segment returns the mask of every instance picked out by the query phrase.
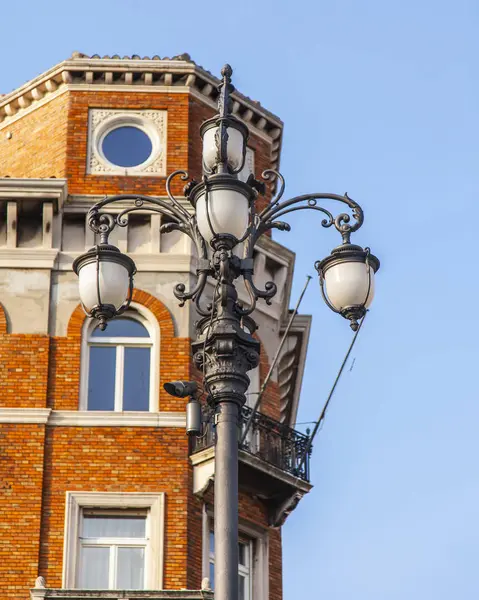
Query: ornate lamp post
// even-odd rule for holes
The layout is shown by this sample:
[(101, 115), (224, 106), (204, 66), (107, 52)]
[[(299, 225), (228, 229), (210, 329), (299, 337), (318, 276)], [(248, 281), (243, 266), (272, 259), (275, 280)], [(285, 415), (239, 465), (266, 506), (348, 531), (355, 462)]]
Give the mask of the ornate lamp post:
[[(108, 198), (93, 206), (88, 213), (88, 225), (100, 238), (97, 246), (75, 260), (72, 268), (79, 277), (80, 297), (87, 314), (99, 321), (100, 328), (105, 329), (108, 320), (124, 312), (130, 304), (135, 266), (130, 258), (108, 243), (108, 236), (116, 226), (126, 226), (128, 213), (144, 209), (167, 216), (169, 221), (160, 227), (162, 232), (181, 231), (193, 240), (198, 254), (197, 282), (193, 290), (187, 291), (182, 283), (176, 285), (174, 294), (182, 306), (188, 300), (193, 301), (201, 317), (197, 324), (197, 339), (192, 345), (193, 361), (204, 372), (204, 386), (216, 414), (215, 485), (215, 597), (219, 600), (238, 600), (238, 419), (249, 383), (247, 372), (258, 365), (260, 346), (253, 334), (257, 327), (251, 315), (259, 298), (269, 303), (277, 290), (273, 282), (266, 283), (264, 291), (254, 285), (253, 250), (259, 237), (274, 229), (290, 231), (290, 226), (280, 219), (290, 212), (307, 209), (323, 213), (322, 226), (326, 228), (334, 226), (342, 236), (342, 244), (333, 250), (330, 256), (316, 263), (323, 295), (329, 307), (349, 320), (354, 331), (374, 296), (374, 273), (379, 269), (379, 260), (367, 250), (350, 243), (350, 236), (363, 224), (363, 212), (360, 206), (347, 196), (324, 193), (309, 194), (282, 201), (285, 185), (282, 175), (272, 170), (263, 171), (261, 183), (251, 175), (246, 183), (237, 179), (245, 161), (248, 128), (230, 113), (230, 95), (235, 90), (231, 82), (232, 68), (227, 64), (222, 71), (217, 115), (203, 124), (200, 130), (203, 141), (203, 177), (201, 182), (190, 181), (185, 187), (185, 195), (194, 208), (188, 211), (171, 193), (171, 180), (179, 175), (184, 182), (189, 178), (185, 171), (175, 171), (166, 181), (168, 200), (138, 195), (121, 195)], [(256, 212), (256, 198), (265, 193), (265, 182), (274, 178), (280, 180), (279, 193), (260, 213)], [(319, 199), (335, 200), (348, 206), (352, 215), (342, 212), (336, 216), (318, 204)], [(216, 281), (212, 303), (205, 307), (200, 302), (209, 276)], [(249, 306), (239, 303), (235, 281), (239, 277), (243, 278), (250, 300)], [(132, 205), (115, 215), (103, 211), (109, 204), (131, 199)], [(180, 396), (189, 394), (193, 386), (175, 387), (168, 383), (168, 391)], [(240, 242), (244, 242), (242, 257), (236, 254)], [(198, 413), (196, 402), (189, 412), (190, 416)]]

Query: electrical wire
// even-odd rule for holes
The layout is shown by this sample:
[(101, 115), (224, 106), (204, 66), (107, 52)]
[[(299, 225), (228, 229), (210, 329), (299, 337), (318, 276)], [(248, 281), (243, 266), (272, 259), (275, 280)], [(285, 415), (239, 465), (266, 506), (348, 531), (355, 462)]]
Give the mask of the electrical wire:
[(302, 456), (297, 468), (299, 473), (312, 446), (312, 443), (316, 435), (321, 428), (326, 415), (327, 410), (332, 397), (343, 372), (345, 366), (348, 360), (359, 333), (366, 318), (368, 310), (366, 312), (360, 323), (358, 328), (354, 335), (351, 343), (343, 361), (327, 399), (318, 419), (312, 433), (309, 437)]
[(292, 313), (286, 329), (284, 333), (269, 370), (259, 392), (254, 406), (245, 426), (241, 439), (240, 444), (244, 443), (251, 425), (258, 410), (262, 397), (267, 385), (268, 384), (280, 355), (282, 349), (294, 321), (307, 288), (312, 278), (308, 275), (303, 289), (301, 293), (295, 308)]

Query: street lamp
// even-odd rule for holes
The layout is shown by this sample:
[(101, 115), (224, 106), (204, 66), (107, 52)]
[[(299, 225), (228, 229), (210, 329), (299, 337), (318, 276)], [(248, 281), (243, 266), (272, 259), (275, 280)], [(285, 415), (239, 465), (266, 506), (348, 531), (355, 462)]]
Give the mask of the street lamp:
[[(86, 314), (98, 320), (100, 329), (106, 328), (107, 321), (125, 311), (131, 302), (135, 266), (132, 260), (108, 243), (109, 235), (116, 226), (127, 226), (127, 213), (145, 209), (167, 217), (169, 221), (161, 226), (161, 232), (181, 231), (193, 240), (198, 254), (197, 281), (194, 289), (187, 291), (183, 283), (175, 285), (174, 294), (182, 306), (188, 300), (193, 301), (201, 319), (196, 323), (197, 339), (191, 344), (194, 364), (203, 371), (208, 403), (214, 407), (216, 415), (215, 485), (215, 596), (217, 600), (238, 600), (238, 419), (249, 383), (247, 372), (258, 365), (260, 345), (253, 335), (257, 327), (251, 315), (259, 298), (269, 303), (278, 290), (273, 282), (268, 282), (262, 291), (254, 285), (253, 251), (259, 237), (274, 229), (290, 231), (290, 226), (280, 218), (294, 211), (309, 209), (323, 214), (321, 225), (326, 228), (334, 226), (342, 237), (342, 244), (333, 250), (330, 256), (316, 263), (323, 295), (329, 307), (349, 320), (354, 331), (373, 298), (375, 274), (380, 262), (367, 249), (351, 244), (350, 237), (363, 223), (363, 212), (360, 206), (345, 194), (313, 193), (281, 201), (286, 182), (280, 173), (269, 169), (262, 173), (262, 182), (250, 176), (246, 183), (237, 179), (245, 161), (248, 128), (230, 113), (232, 68), (227, 64), (222, 71), (222, 80), (219, 86), (218, 114), (204, 123), (200, 130), (203, 141), (203, 177), (201, 182), (190, 181), (183, 191), (194, 209), (187, 210), (171, 192), (171, 181), (178, 176), (186, 182), (189, 174), (180, 170), (171, 174), (166, 181), (167, 199), (128, 194), (110, 197), (94, 205), (88, 212), (88, 225), (99, 237), (99, 244), (74, 261), (73, 269), (79, 277), (80, 297)], [(265, 182), (276, 179), (280, 182), (278, 195), (260, 212), (256, 211), (256, 199), (265, 193)], [(348, 206), (352, 215), (343, 212), (336, 216), (318, 204), (321, 199), (335, 200)], [(213, 301), (205, 307), (200, 302), (209, 276), (216, 281)], [(235, 282), (238, 277), (243, 278), (250, 300), (246, 307), (239, 302)], [(113, 215), (103, 210), (107, 205), (131, 199), (132, 205)], [(238, 256), (238, 248), (242, 248), (242, 256)], [(197, 416), (197, 405), (192, 408)]]

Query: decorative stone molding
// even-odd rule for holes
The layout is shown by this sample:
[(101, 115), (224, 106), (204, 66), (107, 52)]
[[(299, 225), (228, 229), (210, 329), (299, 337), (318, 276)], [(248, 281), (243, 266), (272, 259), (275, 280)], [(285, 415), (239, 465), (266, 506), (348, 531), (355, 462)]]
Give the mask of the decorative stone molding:
[[(146, 571), (146, 588), (161, 590), (163, 586), (165, 511), (165, 495), (162, 491), (157, 493), (145, 492), (102, 492), (66, 491), (64, 539), (63, 568), (62, 585), (69, 590), (75, 586), (77, 564), (79, 525), (81, 509), (87, 507), (110, 509), (125, 508), (139, 508), (148, 509), (149, 527), (149, 542), (150, 550), (147, 556)], [(117, 591), (117, 597), (121, 598), (125, 596)], [(102, 598), (103, 592), (97, 597)], [(131, 597), (129, 592), (127, 598)], [(78, 595), (73, 596), (78, 599)]]
[(91, 411), (52, 411), (48, 424), (54, 426), (84, 426), (88, 427), (99, 426), (116, 427), (114, 426), (133, 427), (150, 427), (161, 428), (165, 427), (184, 428), (186, 425), (186, 417), (185, 413), (164, 412), (133, 412)]
[(59, 600), (123, 600), (127, 599), (132, 600), (214, 600), (214, 593), (206, 590), (168, 590), (154, 591), (150, 590), (146, 591), (124, 590), (104, 590), (98, 591), (88, 590), (39, 588), (30, 590), (30, 596), (31, 600), (42, 600), (52, 598)]
[(18, 178), (2, 177), (0, 180), (0, 199), (13, 201), (20, 200), (36, 200), (49, 201), (53, 202), (55, 212), (61, 210), (68, 195), (67, 184), (67, 179), (43, 178)]
[(278, 364), (278, 378), (280, 397), (281, 422), (286, 424), (294, 429), (299, 405), (299, 400), (309, 338), (311, 323), (311, 316), (307, 315), (296, 315), (288, 337), (281, 353)]
[(22, 408), (0, 408), (0, 423), (33, 424), (41, 424), (51, 426), (71, 426), (76, 427), (80, 426), (91, 427), (104, 426), (121, 427), (184, 428), (186, 424), (186, 414), (182, 412), (138, 412), (86, 411), (58, 411), (47, 408), (40, 409)]
[[(102, 109), (89, 109), (89, 130), (87, 172), (94, 175), (109, 175), (114, 174), (144, 176), (166, 176), (166, 152), (167, 110), (124, 110)], [(152, 143), (152, 151), (147, 160), (138, 166), (130, 167), (122, 167), (109, 162), (102, 149), (103, 140), (113, 130), (126, 126), (130, 126), (138, 128), (146, 134)]]
[[(219, 80), (204, 69), (193, 62), (188, 54), (184, 54), (171, 58), (128, 56), (122, 58), (118, 55), (101, 57), (97, 55), (90, 57), (80, 53), (74, 53), (71, 58), (58, 64), (39, 76), (10, 93), (0, 97), (0, 129), (20, 116), (66, 91), (76, 89), (104, 90), (153, 92), (190, 93), (215, 109)], [(246, 123), (252, 132), (275, 145), (271, 152), (275, 162), (274, 168), (278, 168), (283, 124), (279, 118), (267, 110), (258, 102), (250, 99), (236, 90), (232, 95), (235, 115)]]
[(47, 424), (49, 418), (51, 413), (51, 409), (43, 408), (45, 409), (19, 408), (0, 408), (0, 423), (32, 424)]

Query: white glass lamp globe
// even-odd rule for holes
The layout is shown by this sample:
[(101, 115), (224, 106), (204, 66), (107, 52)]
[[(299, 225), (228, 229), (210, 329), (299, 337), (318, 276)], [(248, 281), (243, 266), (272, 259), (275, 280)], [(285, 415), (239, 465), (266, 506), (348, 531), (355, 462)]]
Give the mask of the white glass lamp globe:
[(195, 207), (197, 222), (200, 233), (207, 243), (211, 244), (215, 235), (232, 237), (239, 241), (245, 234), (249, 225), (250, 205), (255, 196), (254, 190), (248, 185), (243, 182), (231, 177), (231, 175), (218, 174), (209, 176), (207, 183), (198, 184), (191, 190), (189, 198)]
[(246, 151), (246, 145), (249, 134), (248, 127), (242, 122), (233, 116), (229, 115), (225, 117), (217, 116), (204, 122), (199, 130), (203, 141), (203, 166), (206, 173), (212, 173), (217, 171), (217, 168), (221, 161), (220, 152), (221, 142), (220, 137), (222, 131), (226, 133), (226, 160), (229, 173), (238, 173), (243, 167)]
[(129, 273), (126, 267), (118, 263), (103, 260), (99, 263), (97, 272), (97, 265), (96, 261), (85, 265), (79, 270), (79, 286), (80, 298), (88, 313), (95, 307), (102, 305), (112, 305), (117, 310), (122, 306), (128, 297), (129, 283)]
[(339, 312), (347, 308), (355, 306), (360, 306), (369, 307), (374, 297), (374, 271), (373, 267), (362, 262), (353, 261), (355, 262), (340, 262), (332, 266), (325, 272), (324, 277), (326, 292), (328, 298), (333, 307)]
[(315, 265), (320, 277), (321, 289), (324, 298), (329, 307), (351, 321), (351, 327), (355, 332), (358, 328), (358, 320), (364, 316), (373, 299), (375, 290), (374, 280), (375, 274), (380, 266), (379, 260), (367, 250), (350, 243), (345, 243), (331, 251), (330, 255)]
[[(227, 159), (229, 167), (235, 172), (242, 169), (244, 157), (244, 149), (245, 141), (242, 133), (237, 129), (233, 127), (227, 127), (227, 133), (228, 137), (226, 145), (227, 153)], [(204, 164), (208, 171), (213, 170), (219, 159), (219, 127), (211, 127), (205, 131), (203, 138), (203, 158)]]
[(129, 298), (129, 291), (133, 276), (136, 270), (133, 260), (120, 252), (117, 247), (106, 244), (101, 244), (76, 259), (73, 264), (73, 269), (79, 278), (79, 292), (81, 301), (87, 313), (94, 316), (102, 314), (111, 319), (125, 304)]

